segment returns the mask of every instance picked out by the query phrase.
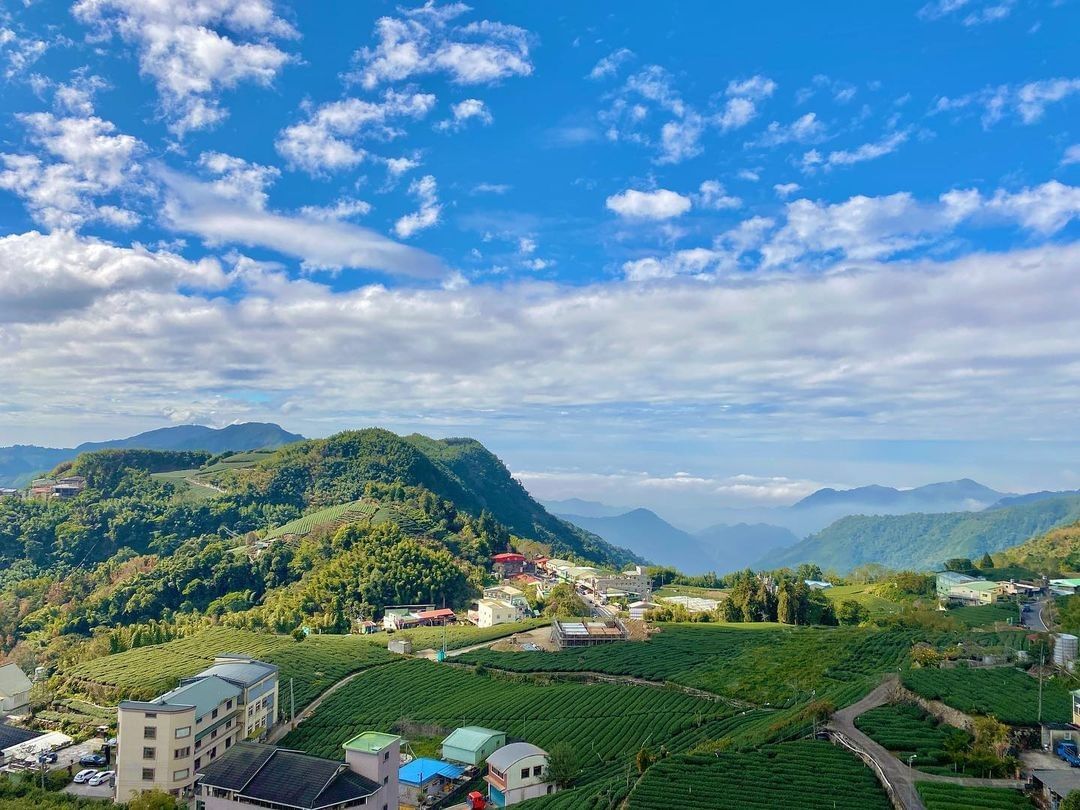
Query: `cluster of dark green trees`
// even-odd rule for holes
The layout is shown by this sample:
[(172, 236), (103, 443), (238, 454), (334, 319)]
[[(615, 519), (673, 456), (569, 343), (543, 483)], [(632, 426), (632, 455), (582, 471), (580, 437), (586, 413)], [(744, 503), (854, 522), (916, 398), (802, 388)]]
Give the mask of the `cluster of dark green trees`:
[(838, 623), (836, 612), (832, 604), (820, 590), (811, 589), (804, 580), (793, 575), (778, 575), (758, 574), (748, 570), (735, 575), (727, 599), (721, 603), (720, 609), (723, 620), (734, 622), (776, 622), (795, 625), (819, 624), (824, 625), (834, 625)]

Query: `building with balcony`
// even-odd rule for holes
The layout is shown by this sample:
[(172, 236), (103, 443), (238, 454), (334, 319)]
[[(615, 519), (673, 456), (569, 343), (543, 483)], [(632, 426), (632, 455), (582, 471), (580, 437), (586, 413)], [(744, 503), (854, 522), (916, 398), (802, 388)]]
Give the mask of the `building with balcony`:
[(492, 753), (487, 759), (488, 771), (485, 777), (488, 787), (488, 800), (495, 807), (504, 807), (556, 792), (558, 787), (548, 780), (548, 755), (543, 749), (526, 742), (517, 742), (503, 746)]

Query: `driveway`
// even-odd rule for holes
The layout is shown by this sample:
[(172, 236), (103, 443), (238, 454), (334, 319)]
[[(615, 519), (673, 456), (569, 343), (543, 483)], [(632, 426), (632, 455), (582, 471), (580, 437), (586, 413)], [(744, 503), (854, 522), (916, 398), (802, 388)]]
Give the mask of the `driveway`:
[(114, 795), (114, 789), (112, 784), (93, 786), (85, 784), (76, 784), (73, 782), (63, 789), (66, 793), (85, 798), (112, 799)]

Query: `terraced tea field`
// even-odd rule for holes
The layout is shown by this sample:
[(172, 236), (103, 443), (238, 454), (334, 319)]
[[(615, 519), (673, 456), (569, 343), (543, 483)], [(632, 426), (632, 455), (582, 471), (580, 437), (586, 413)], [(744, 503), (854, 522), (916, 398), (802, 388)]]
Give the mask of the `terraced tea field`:
[(912, 755), (916, 755), (915, 766), (923, 770), (946, 773), (949, 761), (945, 755), (945, 741), (951, 737), (958, 737), (965, 740), (965, 745), (970, 744), (971, 737), (967, 732), (939, 722), (917, 706), (908, 704), (882, 706), (869, 710), (856, 719), (856, 726), (874, 740), (905, 761)]
[(283, 537), (302, 537), (317, 529), (324, 529), (331, 532), (346, 524), (370, 521), (379, 507), (376, 502), (359, 500), (347, 503), (331, 506), (308, 514), (274, 529), (267, 533), (266, 538), (271, 540)]
[[(992, 714), (1005, 723), (1016, 725), (1036, 725), (1038, 716), (1038, 680), (1023, 671), (1010, 667), (976, 668), (957, 667), (953, 669), (916, 669), (904, 674), (903, 685), (922, 697), (941, 701), (963, 712), (975, 714)], [(1047, 679), (1043, 686), (1043, 707), (1042, 720), (1050, 722), (1071, 722), (1071, 701), (1068, 689), (1056, 679)]]
[(1033, 810), (1036, 806), (1030, 799), (1018, 791), (1009, 789), (965, 787), (951, 784), (931, 782), (920, 782), (915, 786), (928, 810)]

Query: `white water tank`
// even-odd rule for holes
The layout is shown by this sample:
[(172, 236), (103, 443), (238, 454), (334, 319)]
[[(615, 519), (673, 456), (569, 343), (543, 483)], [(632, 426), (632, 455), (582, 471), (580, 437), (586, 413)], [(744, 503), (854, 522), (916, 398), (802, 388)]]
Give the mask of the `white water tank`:
[(1055, 634), (1055, 642), (1053, 658), (1056, 665), (1066, 667), (1076, 661), (1078, 652), (1078, 636), (1064, 633)]

